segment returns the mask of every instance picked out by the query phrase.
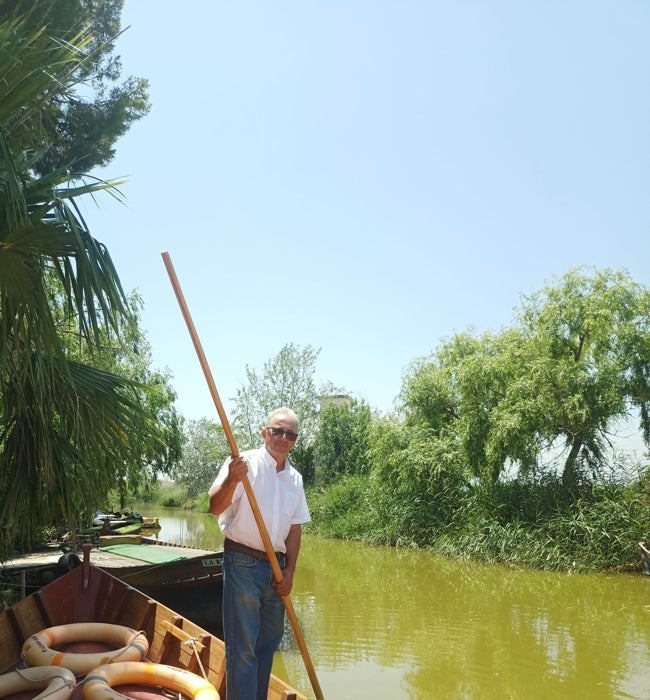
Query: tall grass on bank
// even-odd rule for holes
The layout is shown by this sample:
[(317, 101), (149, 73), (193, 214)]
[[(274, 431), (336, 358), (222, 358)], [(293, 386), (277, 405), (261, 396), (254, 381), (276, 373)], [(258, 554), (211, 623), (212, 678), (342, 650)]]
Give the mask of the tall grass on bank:
[(308, 496), (313, 519), (310, 529), (324, 536), (362, 540), (370, 543), (429, 548), (447, 556), (547, 570), (599, 571), (639, 568), (638, 541), (650, 533), (650, 506), (645, 489), (638, 485), (598, 484), (572, 494), (556, 479), (539, 484), (505, 483), (469, 488), (450, 487), (434, 494), (395, 494), (365, 477), (349, 477), (326, 489), (310, 489)]

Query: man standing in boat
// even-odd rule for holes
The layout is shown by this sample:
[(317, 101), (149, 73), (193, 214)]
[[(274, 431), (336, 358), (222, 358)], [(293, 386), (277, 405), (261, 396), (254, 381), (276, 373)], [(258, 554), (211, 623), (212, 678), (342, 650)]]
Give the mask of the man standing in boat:
[[(274, 653), (280, 644), (284, 629), (284, 604), (281, 597), (290, 595), (301, 543), (302, 525), (310, 520), (301, 474), (290, 464), (288, 456), (298, 438), (298, 418), (292, 409), (281, 407), (270, 414), (262, 431), (263, 446), (226, 460), (209, 491), (211, 514), (219, 516), (219, 524), (224, 536), (223, 622), (226, 651), (226, 700), (266, 700)], [(272, 569), (251, 507), (242, 482), (244, 476), (248, 477), (284, 577), (280, 583), (275, 582)]]

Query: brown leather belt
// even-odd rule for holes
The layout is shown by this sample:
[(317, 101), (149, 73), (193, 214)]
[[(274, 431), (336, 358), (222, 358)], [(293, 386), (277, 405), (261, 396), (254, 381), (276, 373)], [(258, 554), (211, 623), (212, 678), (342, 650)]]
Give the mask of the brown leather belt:
[[(268, 561), (269, 559), (266, 551), (258, 550), (247, 546), (238, 542), (225, 538), (224, 541), (224, 551), (231, 551), (244, 554), (260, 560)], [(285, 556), (283, 552), (275, 552), (276, 556), (280, 561)]]

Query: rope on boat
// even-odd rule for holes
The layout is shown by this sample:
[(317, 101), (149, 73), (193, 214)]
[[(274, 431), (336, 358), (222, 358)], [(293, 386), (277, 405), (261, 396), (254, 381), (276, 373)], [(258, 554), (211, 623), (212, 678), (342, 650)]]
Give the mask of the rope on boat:
[[(133, 636), (128, 642), (119, 652), (112, 657), (110, 663), (117, 661), (121, 655), (125, 653), (129, 650), (131, 646), (135, 646), (138, 650), (140, 648), (136, 645), (133, 644), (139, 636), (144, 636), (146, 641), (146, 633), (143, 629), (139, 631), (133, 631)], [(142, 655), (146, 654), (146, 650), (144, 653), (141, 652)]]
[(203, 666), (199, 653), (196, 647), (197, 638), (190, 638), (186, 641), (182, 642), (183, 644), (191, 646), (198, 662), (199, 667), (204, 678), (208, 681), (208, 677)]

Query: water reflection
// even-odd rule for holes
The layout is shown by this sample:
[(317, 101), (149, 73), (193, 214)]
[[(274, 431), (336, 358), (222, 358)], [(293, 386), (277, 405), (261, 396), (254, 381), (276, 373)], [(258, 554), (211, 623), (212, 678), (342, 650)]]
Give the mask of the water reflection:
[[(650, 680), (647, 673), (650, 663), (650, 578), (639, 575), (572, 575), (510, 570), (499, 567), (455, 562), (425, 553), (373, 547), (306, 536), (292, 598), (319, 681), (328, 700), (410, 698), (417, 700), (478, 698), (487, 700), (508, 698), (573, 699), (650, 698)], [(207, 515), (175, 511), (173, 517), (161, 512), (161, 538), (204, 547), (222, 546), (216, 519)], [(311, 689), (302, 658), (289, 631), (276, 664), (276, 672), (309, 694)]]
[[(512, 571), (499, 567), (454, 562), (422, 553), (310, 539), (304, 548), (298, 591), (294, 592), (294, 605), (312, 628), (304, 631), (307, 638), (312, 640), (313, 656), (326, 666), (323, 672), (336, 677), (342, 668), (365, 668), (372, 661), (385, 670), (402, 669), (399, 697), (418, 698), (597, 698), (650, 697), (645, 670), (650, 659), (650, 638), (647, 609), (648, 581), (639, 576), (578, 576)], [(396, 697), (382, 692), (386, 673), (376, 675), (372, 681), (374, 695), (366, 695), (369, 680), (364, 672), (364, 697)]]

